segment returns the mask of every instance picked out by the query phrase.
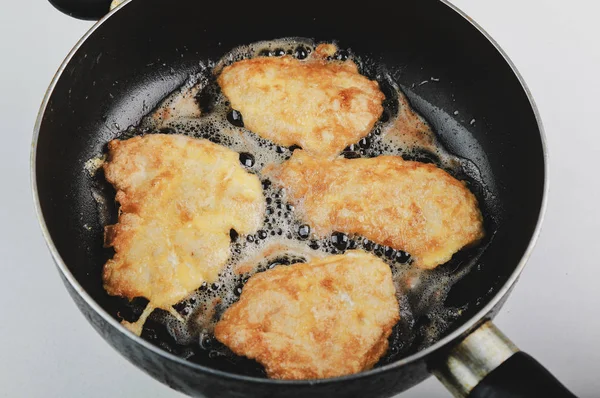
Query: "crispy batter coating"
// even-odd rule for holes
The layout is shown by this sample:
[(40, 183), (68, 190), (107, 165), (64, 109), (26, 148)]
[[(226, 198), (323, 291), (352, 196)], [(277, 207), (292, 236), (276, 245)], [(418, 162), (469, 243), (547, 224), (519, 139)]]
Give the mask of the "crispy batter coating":
[(241, 112), (246, 128), (263, 137), (283, 146), (298, 145), (310, 153), (330, 157), (337, 155), (347, 146), (367, 135), (383, 112), (382, 102), (385, 97), (379, 89), (378, 83), (359, 74), (356, 64), (350, 60), (343, 62), (327, 61), (317, 55), (327, 51), (316, 51), (316, 57), (301, 61), (290, 56), (276, 57), (260, 57), (239, 61), (225, 67), (218, 78), (218, 82), (233, 108)]
[(216, 338), (237, 353), (256, 360), (265, 366), (268, 377), (280, 379), (310, 379), (334, 377), (356, 373), (371, 368), (387, 350), (389, 336), (394, 325), (399, 319), (399, 308), (389, 266), (373, 255), (360, 251), (349, 251), (343, 255), (331, 256), (287, 267), (281, 266), (252, 276), (244, 287), (239, 301), (231, 306), (225, 313), (215, 329)]
[(482, 217), (476, 198), (465, 185), (434, 165), (402, 160), (399, 156), (380, 156), (375, 158), (347, 159), (339, 158), (332, 161), (312, 156), (297, 149), (290, 160), (279, 166), (272, 166), (269, 172), (286, 191), (289, 200), (296, 205), (301, 215), (311, 226), (317, 235), (324, 236), (334, 231), (359, 234), (381, 244), (410, 253), (416, 265), (422, 268), (430, 269), (448, 261), (452, 255), (463, 247), (478, 242), (484, 235)]
[(142, 296), (149, 300), (152, 307), (165, 309), (185, 298), (205, 281), (213, 282), (229, 256), (230, 228), (241, 234), (253, 233), (259, 228), (264, 212), (264, 200), (261, 184), (257, 177), (246, 172), (240, 164), (237, 153), (208, 141), (177, 135), (152, 134), (123, 141), (114, 140), (109, 143), (108, 161), (104, 165), (105, 177), (117, 189), (116, 200), (121, 204), (118, 223), (105, 228), (105, 245), (114, 247), (115, 256), (105, 264), (103, 274), (104, 286), (109, 294), (132, 298)]

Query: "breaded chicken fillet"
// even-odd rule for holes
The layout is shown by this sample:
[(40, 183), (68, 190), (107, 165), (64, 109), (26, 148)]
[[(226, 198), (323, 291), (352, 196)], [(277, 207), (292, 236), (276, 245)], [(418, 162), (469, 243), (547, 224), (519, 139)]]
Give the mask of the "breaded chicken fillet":
[(385, 98), (376, 81), (372, 81), (359, 73), (354, 61), (326, 61), (327, 48), (321, 45), (310, 59), (299, 60), (291, 56), (275, 57), (258, 57), (239, 61), (223, 68), (218, 78), (218, 83), (233, 108), (241, 112), (246, 128), (262, 137), (284, 146), (298, 145), (309, 153), (329, 157), (337, 155), (347, 146), (358, 141), (369, 133), (383, 112), (382, 102)]
[(390, 267), (373, 255), (360, 251), (349, 251), (343, 255), (330, 256), (307, 263), (278, 267), (252, 276), (244, 287), (239, 301), (227, 310), (215, 328), (215, 337), (237, 354), (249, 357), (264, 365), (269, 377), (280, 379), (312, 379), (333, 377), (351, 374), (372, 368), (387, 350), (389, 336), (393, 327), (399, 319), (399, 306), (395, 294)]
[(213, 282), (229, 257), (230, 228), (241, 234), (254, 233), (261, 224), (265, 207), (261, 184), (257, 177), (245, 171), (236, 152), (210, 142), (179, 135), (153, 134), (121, 141), (116, 139), (109, 143), (108, 161), (103, 165), (106, 178), (117, 189), (116, 200), (121, 204), (118, 224), (106, 227), (105, 244), (114, 248), (115, 256), (105, 264), (103, 274), (104, 286), (108, 293), (132, 299), (140, 296), (148, 299), (150, 308), (161, 308), (169, 311), (170, 307), (186, 297), (204, 282)]
[(398, 156), (381, 156), (374, 158), (349, 159), (339, 158), (332, 161), (312, 156), (303, 151), (296, 150), (290, 160), (281, 165), (272, 166), (268, 172), (285, 190), (287, 197), (297, 208), (301, 216), (313, 229), (318, 236), (325, 236), (334, 231), (359, 234), (377, 243), (411, 253), (415, 265), (429, 270), (448, 261), (452, 255), (463, 247), (478, 242), (484, 235), (482, 217), (477, 200), (465, 184), (434, 165), (404, 160)]

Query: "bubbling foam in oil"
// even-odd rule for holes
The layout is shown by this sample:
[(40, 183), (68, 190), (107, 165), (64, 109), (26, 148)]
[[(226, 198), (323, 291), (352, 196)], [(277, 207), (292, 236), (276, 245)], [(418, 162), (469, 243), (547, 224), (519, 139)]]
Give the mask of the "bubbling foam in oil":
[[(267, 206), (265, 218), (259, 231), (252, 235), (242, 236), (232, 229), (231, 257), (215, 283), (204, 284), (186, 300), (174, 306), (186, 322), (180, 322), (165, 311), (155, 311), (150, 319), (164, 326), (177, 346), (192, 347), (181, 355), (204, 363), (224, 358), (233, 363), (240, 360), (212, 337), (213, 328), (223, 312), (239, 298), (245, 282), (254, 274), (278, 266), (289, 266), (323, 256), (342, 253), (351, 249), (360, 249), (374, 254), (390, 265), (400, 305), (401, 319), (390, 337), (390, 349), (381, 362), (389, 362), (430, 345), (440, 338), (465, 308), (450, 308), (443, 305), (450, 288), (470, 270), (484, 247), (469, 249), (468, 255), (459, 256), (434, 270), (421, 270), (411, 265), (410, 254), (377, 244), (360, 236), (335, 233), (325, 238), (317, 238), (297, 216), (292, 205), (286, 201), (285, 192), (263, 177), (261, 171), (268, 164), (285, 162), (296, 148), (279, 146), (245, 129), (242, 115), (232, 108), (216, 83), (215, 76), (225, 66), (242, 59), (258, 56), (277, 56), (290, 55), (302, 60), (310, 60), (318, 44), (308, 39), (295, 38), (262, 42), (236, 48), (215, 63), (208, 62), (178, 90), (169, 96), (136, 127), (124, 132), (121, 138), (152, 132), (175, 133), (210, 140), (240, 153), (240, 161), (248, 171), (261, 177)], [(467, 178), (463, 166), (466, 161), (450, 154), (439, 142), (426, 121), (412, 110), (403, 93), (381, 66), (374, 67), (349, 51), (338, 50), (328, 59), (331, 63), (351, 59), (358, 65), (362, 73), (377, 80), (386, 96), (384, 113), (369, 135), (346, 148), (341, 155), (349, 158), (378, 156), (383, 154), (398, 155), (408, 159), (434, 163), (459, 178)]]

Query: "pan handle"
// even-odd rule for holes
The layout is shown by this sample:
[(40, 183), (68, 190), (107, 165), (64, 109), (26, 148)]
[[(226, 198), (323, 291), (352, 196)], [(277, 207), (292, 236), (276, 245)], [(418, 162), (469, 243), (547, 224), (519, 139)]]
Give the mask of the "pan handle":
[(538, 362), (527, 354), (519, 350), (491, 321), (487, 321), (451, 350), (444, 359), (436, 363), (432, 372), (449, 390), (455, 397), (482, 398), (533, 398), (542, 397), (565, 398), (574, 398), (575, 396)]
[(86, 20), (99, 20), (111, 10), (123, 2), (123, 0), (48, 0), (58, 10), (74, 18)]

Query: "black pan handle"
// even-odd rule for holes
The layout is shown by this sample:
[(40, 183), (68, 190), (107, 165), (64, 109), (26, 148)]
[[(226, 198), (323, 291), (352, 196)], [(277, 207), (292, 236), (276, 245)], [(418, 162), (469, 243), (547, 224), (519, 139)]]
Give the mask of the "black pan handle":
[(496, 398), (511, 397), (520, 398), (541, 397), (574, 398), (575, 396), (546, 369), (537, 361), (529, 355), (523, 352), (517, 352), (481, 380), (477, 386), (472, 390), (468, 396), (470, 398)]
[(576, 398), (573, 394), (537, 361), (527, 354), (521, 351), (499, 330), (489, 321), (482, 325), (449, 351), (445, 357), (434, 362), (432, 366), (432, 371), (455, 397), (482, 398), (535, 398), (542, 397), (565, 398)]
[(54, 7), (60, 11), (74, 18), (86, 20), (99, 20), (120, 2), (119, 1), (105, 0), (49, 0)]

